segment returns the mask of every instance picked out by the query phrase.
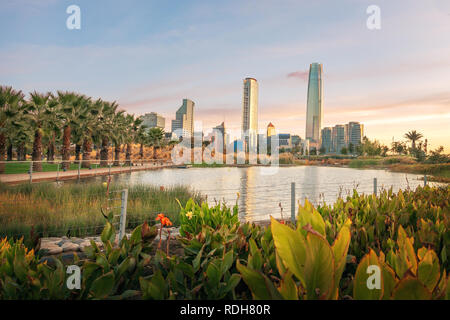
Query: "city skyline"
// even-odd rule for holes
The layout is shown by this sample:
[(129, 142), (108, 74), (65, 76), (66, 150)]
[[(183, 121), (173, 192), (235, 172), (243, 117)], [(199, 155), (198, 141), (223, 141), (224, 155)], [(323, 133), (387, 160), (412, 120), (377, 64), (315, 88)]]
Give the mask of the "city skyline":
[(17, 30), (14, 35), (6, 33), (0, 40), (0, 83), (25, 91), (72, 90), (119, 103), (127, 112), (141, 115), (153, 111), (166, 117), (166, 132), (181, 99), (188, 97), (196, 102), (196, 120), (202, 120), (206, 129), (225, 121), (228, 129), (241, 129), (241, 79), (250, 76), (257, 78), (260, 86), (258, 127), (264, 127), (271, 121), (280, 131), (305, 136), (308, 64), (318, 60), (326, 66), (324, 73), (324, 107), (326, 111), (322, 127), (355, 120), (365, 124), (365, 135), (388, 145), (393, 140), (405, 140), (403, 136), (409, 130), (418, 130), (429, 140), (429, 150), (444, 144), (446, 151), (450, 151), (450, 88), (450, 42), (441, 36), (450, 34), (450, 3), (442, 1), (379, 1), (382, 22), (380, 30), (368, 30), (366, 25), (368, 1), (346, 1), (317, 3), (282, 1), (276, 4), (264, 1), (243, 3), (232, 1), (215, 6), (199, 1), (192, 1), (174, 10), (174, 6), (166, 3), (132, 1), (132, 5), (112, 1), (114, 5), (105, 6), (100, 2), (78, 1), (82, 14), (81, 30), (69, 31), (65, 26), (67, 2), (48, 0), (37, 3), (21, 0), (0, 4), (0, 27), (4, 30)]

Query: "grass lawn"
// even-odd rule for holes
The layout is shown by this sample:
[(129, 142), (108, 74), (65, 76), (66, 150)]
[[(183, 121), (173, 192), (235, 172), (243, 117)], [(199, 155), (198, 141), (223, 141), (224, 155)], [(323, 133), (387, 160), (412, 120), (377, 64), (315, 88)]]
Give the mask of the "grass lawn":
[[(5, 174), (18, 174), (29, 173), (30, 166), (30, 162), (26, 163), (27, 162), (18, 162), (12, 161), (6, 163), (5, 170)], [(58, 164), (42, 163), (42, 172), (56, 172), (58, 169)], [(78, 170), (78, 164), (71, 163), (68, 170)], [(92, 163), (91, 166), (92, 169), (101, 168), (99, 164)], [(81, 170), (90, 170), (85, 168), (81, 168)], [(124, 167), (129, 167), (126, 165), (121, 165)], [(60, 164), (59, 170), (62, 171)], [(108, 168), (109, 166), (104, 167)]]
[[(101, 208), (108, 213), (108, 206), (116, 215), (120, 215), (120, 193), (112, 192), (126, 187), (119, 185), (111, 186), (111, 193), (107, 197), (105, 185), (99, 184), (73, 184), (39, 183), (37, 184), (23, 184), (15, 186), (7, 186), (0, 183), (0, 238), (7, 236), (17, 238), (23, 236), (28, 239), (32, 230), (42, 236), (82, 236), (99, 234), (103, 230), (105, 219), (102, 215)], [(152, 224), (158, 213), (164, 213), (176, 226), (179, 222), (179, 205), (176, 199), (184, 206), (187, 201), (191, 197), (200, 203), (201, 199), (200, 194), (195, 194), (185, 187), (178, 186), (162, 190), (158, 187), (139, 185), (128, 187), (129, 192), (127, 207), (127, 228), (133, 228), (146, 220)], [(114, 222), (118, 224), (118, 216)]]

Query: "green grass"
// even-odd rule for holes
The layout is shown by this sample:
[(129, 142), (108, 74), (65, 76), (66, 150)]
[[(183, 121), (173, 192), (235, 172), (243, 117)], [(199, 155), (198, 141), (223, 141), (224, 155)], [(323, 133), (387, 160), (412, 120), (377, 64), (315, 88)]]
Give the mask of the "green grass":
[(354, 159), (349, 163), (349, 167), (352, 168), (362, 168), (374, 166), (378, 165), (381, 163), (379, 159)]
[[(99, 234), (104, 227), (105, 219), (100, 211), (103, 207), (105, 212), (108, 205), (119, 216), (120, 212), (120, 194), (111, 191), (122, 190), (124, 186), (116, 185), (112, 187), (109, 197), (106, 196), (106, 188), (101, 184), (69, 184), (58, 185), (54, 183), (40, 183), (38, 184), (23, 184), (15, 186), (7, 186), (0, 183), (0, 238), (5, 236), (17, 238), (23, 236), (28, 239), (32, 230), (40, 235), (45, 237), (54, 236), (82, 236)], [(127, 228), (133, 228), (146, 220), (153, 223), (157, 213), (163, 213), (171, 219), (176, 226), (179, 222), (179, 213), (180, 209), (176, 199), (180, 201), (183, 207), (190, 197), (199, 202), (202, 200), (199, 194), (194, 194), (189, 188), (177, 186), (162, 190), (158, 187), (139, 185), (128, 187)], [(117, 216), (115, 223), (119, 221)], [(108, 198), (113, 200), (107, 202)]]
[(216, 163), (208, 164), (204, 162), (200, 164), (192, 164), (192, 167), (197, 168), (211, 168), (224, 167), (228, 165), (224, 164), (218, 164)]
[[(5, 168), (5, 174), (18, 174), (29, 173), (30, 167), (30, 162), (18, 162), (12, 161), (6, 163)], [(58, 169), (58, 164), (52, 164), (43, 162), (42, 165), (42, 172), (56, 172)], [(97, 163), (91, 163), (91, 169), (93, 170), (99, 168), (107, 168), (110, 166), (101, 166)], [(78, 170), (79, 164), (71, 163), (68, 170)], [(127, 167), (129, 166), (121, 162), (121, 167)], [(86, 168), (81, 168), (81, 170), (90, 170), (90, 169)], [(60, 164), (59, 166), (59, 171), (62, 171)]]

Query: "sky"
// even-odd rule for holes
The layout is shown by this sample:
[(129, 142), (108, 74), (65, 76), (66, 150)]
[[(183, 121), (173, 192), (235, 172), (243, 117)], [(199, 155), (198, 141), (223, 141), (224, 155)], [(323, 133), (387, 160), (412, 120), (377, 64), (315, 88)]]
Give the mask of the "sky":
[[(271, 121), (279, 132), (297, 134), (304, 138), (306, 112), (307, 76), (310, 62), (323, 63), (324, 75), (323, 127), (357, 120), (364, 124), (366, 136), (390, 145), (392, 139), (401, 140), (408, 130), (418, 130), (428, 139), (429, 150), (444, 145), (446, 152), (450, 152), (450, 1), (446, 0), (315, 0), (238, 0), (126, 1), (104, 0), (89, 1), (41, 0), (0, 0), (0, 84), (12, 86), (25, 92), (66, 90), (79, 92), (97, 98), (118, 102), (127, 112), (138, 115), (155, 111), (166, 117), (166, 131), (170, 131), (170, 123), (185, 97), (195, 101), (195, 120), (202, 121), (204, 130), (224, 122), (227, 129), (239, 129), (241, 124), (242, 80), (247, 77), (257, 78), (259, 86), (259, 128), (265, 128)], [(69, 5), (79, 5), (81, 12), (81, 29), (69, 30), (66, 26)], [(380, 9), (381, 30), (369, 30), (365, 24), (369, 16), (366, 11), (369, 5), (377, 5)]]

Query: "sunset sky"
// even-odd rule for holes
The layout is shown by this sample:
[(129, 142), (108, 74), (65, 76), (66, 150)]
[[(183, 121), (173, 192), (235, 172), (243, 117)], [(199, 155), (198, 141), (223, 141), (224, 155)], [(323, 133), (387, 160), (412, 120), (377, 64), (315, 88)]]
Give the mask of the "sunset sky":
[[(28, 92), (33, 90), (44, 91), (69, 90), (108, 100), (116, 100), (129, 113), (141, 114), (154, 111), (166, 116), (166, 130), (170, 130), (170, 121), (184, 98), (190, 98), (196, 103), (195, 120), (202, 120), (204, 128), (213, 127), (224, 121), (227, 128), (236, 129), (240, 128), (242, 99), (242, 80), (247, 77), (257, 78), (259, 85), (259, 126), (265, 128), (271, 121), (280, 132), (298, 134), (304, 138), (306, 110), (307, 74), (310, 62), (322, 62), (324, 70), (324, 127), (356, 120), (364, 123), (366, 136), (387, 144), (413, 129), (423, 133), (432, 150), (442, 144), (450, 153), (450, 0), (370, 0), (293, 0), (161, 1), (117, 1), (1, 0), (0, 8), (0, 83)], [(81, 7), (81, 30), (66, 29), (67, 8), (71, 3)], [(381, 9), (381, 30), (369, 30), (366, 26), (368, 5), (378, 5)]]

